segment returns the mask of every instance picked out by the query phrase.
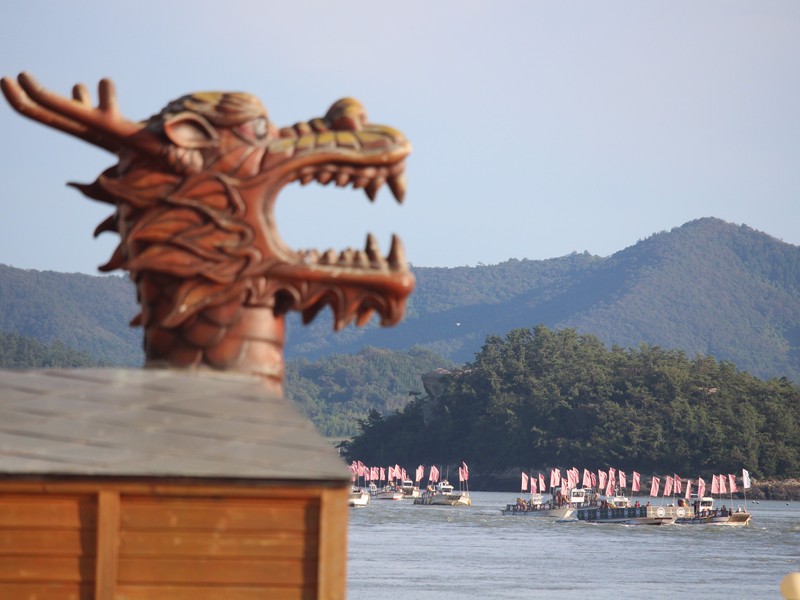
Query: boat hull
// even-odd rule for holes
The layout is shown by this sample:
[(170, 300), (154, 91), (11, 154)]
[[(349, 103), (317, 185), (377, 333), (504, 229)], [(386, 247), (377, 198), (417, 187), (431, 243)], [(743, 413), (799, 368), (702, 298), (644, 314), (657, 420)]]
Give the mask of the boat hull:
[(414, 499), (414, 505), (456, 506), (472, 506), (471, 498), (465, 494), (437, 494), (431, 495), (423, 494), (422, 496)]
[(501, 511), (504, 516), (512, 515), (517, 516), (546, 517), (560, 519), (565, 519), (571, 517), (574, 513), (576, 509), (570, 506), (554, 508), (529, 508), (525, 510), (516, 509), (516, 505), (508, 505)]
[(370, 496), (368, 492), (351, 492), (349, 496), (348, 504), (352, 507), (364, 507), (368, 505), (370, 500)]
[(677, 519), (675, 523), (683, 525), (712, 525), (735, 526), (745, 526), (749, 525), (752, 516), (749, 512), (734, 512), (729, 515), (718, 515), (696, 516), (691, 518)]
[(577, 509), (574, 516), (580, 521), (585, 521), (591, 523), (611, 523), (631, 525), (665, 525), (675, 523), (677, 518), (690, 518), (693, 514), (692, 508), (665, 506), (644, 506), (642, 507), (607, 508), (585, 508)]

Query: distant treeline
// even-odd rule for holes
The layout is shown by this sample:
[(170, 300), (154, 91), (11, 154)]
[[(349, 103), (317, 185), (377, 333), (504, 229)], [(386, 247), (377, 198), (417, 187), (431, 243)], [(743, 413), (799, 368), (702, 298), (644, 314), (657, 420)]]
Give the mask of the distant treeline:
[(31, 338), (27, 338), (15, 333), (0, 333), (0, 368), (7, 369), (52, 368), (66, 368), (99, 366), (103, 364), (91, 359), (87, 353), (74, 350), (67, 347), (61, 342), (57, 341), (50, 344), (43, 344)]
[(371, 464), (459, 464), (464, 459), (475, 473), (578, 465), (595, 469), (611, 466), (648, 473), (733, 473), (744, 467), (757, 477), (794, 478), (800, 474), (800, 389), (785, 378), (763, 381), (737, 369), (733, 364), (705, 356), (688, 357), (681, 351), (642, 346), (636, 349), (608, 348), (594, 335), (579, 335), (574, 329), (552, 330), (540, 325), (533, 329), (515, 329), (503, 337), (489, 336), (474, 362), (438, 378), (435, 396), (415, 398), (402, 410), (386, 417), (374, 410), (360, 422), (361, 433), (341, 446), (346, 460), (358, 459)]

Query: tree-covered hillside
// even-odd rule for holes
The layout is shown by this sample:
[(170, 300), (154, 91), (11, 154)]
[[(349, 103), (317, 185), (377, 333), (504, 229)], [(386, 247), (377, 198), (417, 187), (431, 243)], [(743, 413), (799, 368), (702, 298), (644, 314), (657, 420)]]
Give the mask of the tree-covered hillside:
[(286, 364), (286, 396), (296, 404), (315, 424), (322, 434), (331, 437), (349, 437), (358, 432), (358, 420), (373, 410), (387, 415), (402, 408), (414, 397), (423, 393), (421, 375), (436, 369), (453, 367), (453, 363), (427, 350), (416, 348), (403, 353), (368, 347), (354, 355), (337, 355), (312, 362), (306, 359), (296, 359)]
[(687, 357), (684, 352), (645, 345), (635, 349), (608, 348), (596, 337), (569, 329), (554, 331), (540, 325), (534, 329), (513, 329), (505, 338), (489, 337), (474, 362), (462, 369), (437, 377), (435, 388), (428, 384), (429, 397), (415, 399), (401, 412), (384, 418), (375, 411), (359, 422), (363, 433), (343, 445), (345, 456), (376, 464), (459, 464), (462, 459), (481, 472), (501, 472), (507, 469), (581, 465), (596, 469), (611, 465), (644, 472), (733, 472), (744, 467), (760, 478), (800, 476), (800, 389), (784, 378), (763, 381), (737, 369), (732, 363), (718, 361), (709, 356)]
[(12, 333), (0, 333), (0, 369), (61, 368), (104, 366), (100, 362), (92, 360), (85, 352), (79, 352), (68, 348), (58, 341), (48, 344), (43, 344), (34, 339), (28, 338)]
[(142, 366), (143, 360), (141, 329), (129, 328), (129, 322), (138, 312), (134, 289), (127, 277), (109, 276), (94, 276), (19, 269), (0, 264), (0, 332), (16, 333), (46, 344), (58, 342), (69, 348), (84, 352), (94, 361), (117, 366)]

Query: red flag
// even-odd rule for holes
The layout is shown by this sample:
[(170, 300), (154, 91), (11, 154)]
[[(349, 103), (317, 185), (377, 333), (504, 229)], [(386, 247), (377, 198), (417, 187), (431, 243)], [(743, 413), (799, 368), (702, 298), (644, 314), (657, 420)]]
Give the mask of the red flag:
[(531, 475), (530, 478), (531, 493), (536, 495), (537, 491), (537, 482), (535, 477)]
[(385, 476), (385, 469), (382, 467), (380, 467), (380, 476), (379, 480), (381, 480), (381, 481), (386, 479)]
[(415, 477), (415, 482), (419, 483), (424, 476), (424, 467), (423, 465), (419, 465), (416, 470)]
[(395, 477), (394, 467), (390, 466), (388, 468), (388, 478), (389, 480), (393, 480)]
[(618, 473), (619, 483), (619, 487), (624, 490), (625, 489), (627, 484), (626, 475), (624, 472), (620, 471)]
[(720, 492), (720, 494), (724, 494), (727, 493), (726, 484), (724, 475), (720, 474), (718, 477), (719, 486)]
[(636, 492), (640, 491), (640, 475), (639, 473), (634, 471), (632, 477), (632, 492)]
[(658, 493), (660, 485), (660, 479), (657, 477), (652, 477), (651, 481), (651, 485), (650, 496), (658, 496)]
[(527, 473), (523, 472), (521, 475), (521, 491), (525, 492), (528, 488), (528, 482), (529, 478)]
[(430, 470), (429, 477), (429, 481), (432, 482), (437, 482), (439, 477), (439, 471), (437, 467), (436, 466), (432, 466)]
[(464, 474), (464, 481), (467, 481), (469, 477), (469, 472), (468, 467), (465, 462), (462, 461), (462, 465)]
[(546, 488), (544, 475), (541, 473), (538, 474), (539, 486), (539, 492), (543, 494)]
[(691, 480), (687, 480), (686, 487), (685, 497), (686, 499), (690, 499), (691, 495), (691, 490), (692, 484)]
[(682, 481), (680, 477), (679, 476), (675, 474), (674, 477), (674, 490), (675, 494), (681, 494), (682, 492)]
[(736, 481), (736, 476), (732, 474), (728, 474), (728, 481), (731, 494), (736, 493), (738, 492)]
[(592, 488), (596, 488), (597, 486), (597, 480), (596, 476), (594, 472), (592, 472), (590, 473), (591, 477), (591, 486)]
[(712, 496), (715, 494), (719, 494), (720, 492), (718, 477), (717, 475), (712, 475), (712, 479), (711, 492)]
[(672, 490), (673, 482), (672, 477), (668, 476), (666, 476), (664, 489), (663, 492), (663, 496), (669, 496), (672, 494)]
[(463, 469), (460, 465), (458, 468), (459, 476), (459, 481), (461, 482), (465, 481), (465, 479)]
[(608, 479), (616, 479), (616, 469), (614, 468), (609, 468), (608, 471)]
[(702, 478), (698, 478), (698, 484), (697, 482), (698, 490), (698, 497), (700, 498), (704, 497), (705, 493), (705, 489), (706, 487), (705, 482)]

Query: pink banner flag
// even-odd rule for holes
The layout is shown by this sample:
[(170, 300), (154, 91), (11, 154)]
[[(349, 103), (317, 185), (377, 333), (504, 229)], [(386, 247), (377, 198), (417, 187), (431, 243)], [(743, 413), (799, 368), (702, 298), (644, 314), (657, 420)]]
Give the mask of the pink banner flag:
[(619, 471), (618, 473), (619, 485), (620, 489), (625, 489), (627, 485), (627, 481), (625, 472)]
[(632, 475), (632, 492), (636, 492), (640, 491), (640, 475), (638, 472), (634, 471)]
[(607, 484), (605, 491), (605, 495), (608, 497), (613, 497), (615, 493), (615, 479), (613, 478), (609, 478)]
[(749, 473), (749, 471), (745, 469), (742, 470), (743, 485), (743, 489), (749, 489), (751, 486), (751, 481)]
[(388, 480), (393, 480), (395, 477), (394, 467), (390, 466), (388, 468)]
[(553, 468), (551, 469), (550, 482), (550, 488), (558, 487), (561, 479), (560, 469)]
[(675, 474), (673, 480), (674, 478), (674, 493), (677, 494), (681, 494), (682, 492), (682, 481), (680, 477), (676, 474)]
[(459, 481), (462, 482), (466, 480), (465, 477), (463, 469), (464, 468), (460, 466), (458, 467), (459, 475)]
[(596, 476), (594, 472), (592, 472), (590, 473), (591, 477), (591, 486), (592, 488), (596, 488), (597, 486), (597, 480)]
[(415, 477), (415, 482), (419, 483), (424, 476), (424, 467), (423, 465), (419, 465), (416, 470)]
[(671, 476), (666, 476), (664, 489), (663, 492), (663, 496), (669, 496), (672, 494), (673, 480)]
[(437, 467), (433, 465), (430, 469), (429, 476), (429, 482), (437, 482), (439, 477), (439, 471)]
[(464, 481), (467, 481), (469, 478), (469, 471), (468, 467), (466, 463), (462, 461), (462, 466), (464, 474)]
[(525, 492), (528, 488), (528, 485), (529, 477), (527, 473), (523, 472), (521, 475), (521, 491)]
[(718, 476), (716, 475), (712, 475), (712, 479), (711, 492), (712, 496), (715, 494), (719, 494), (720, 490), (718, 480)]
[(605, 489), (607, 480), (607, 475), (605, 471), (598, 471), (598, 488), (601, 489)]
[(687, 480), (686, 485), (685, 499), (690, 499), (691, 495), (691, 492), (692, 484), (691, 480)]
[(608, 471), (608, 479), (616, 479), (616, 469), (614, 468), (609, 468)]
[(531, 494), (536, 494), (537, 492), (537, 483), (536, 479), (532, 474), (530, 477)]
[(591, 474), (588, 469), (584, 468), (583, 472), (583, 476), (582, 485), (585, 489), (592, 486), (591, 478)]
[(546, 488), (544, 475), (541, 473), (538, 474), (539, 487), (539, 491), (540, 493), (544, 493)]
[(704, 480), (702, 479), (704, 478), (698, 478), (697, 486), (698, 490), (697, 494), (698, 494), (699, 499), (700, 498), (704, 497), (706, 489), (706, 485)]
[(652, 477), (651, 481), (651, 485), (650, 496), (658, 496), (659, 489), (660, 485), (660, 479), (657, 477)]
[(720, 494), (724, 494), (727, 493), (725, 478), (726, 477), (722, 474), (721, 473), (718, 477), (719, 491)]
[(738, 491), (736, 481), (736, 476), (732, 474), (728, 474), (728, 480), (730, 491), (731, 494), (739, 492)]

